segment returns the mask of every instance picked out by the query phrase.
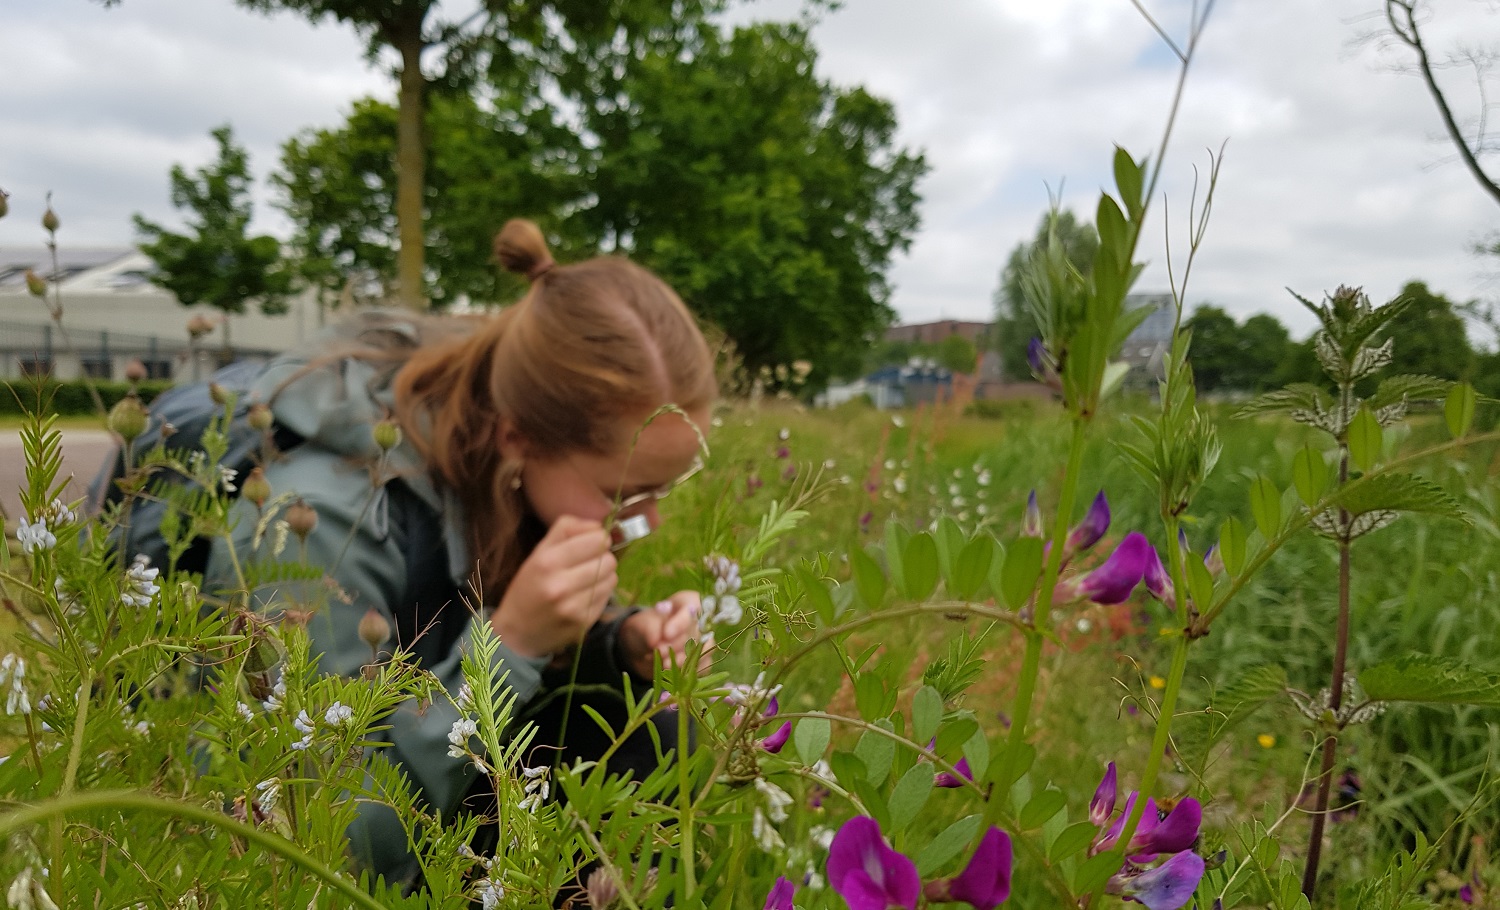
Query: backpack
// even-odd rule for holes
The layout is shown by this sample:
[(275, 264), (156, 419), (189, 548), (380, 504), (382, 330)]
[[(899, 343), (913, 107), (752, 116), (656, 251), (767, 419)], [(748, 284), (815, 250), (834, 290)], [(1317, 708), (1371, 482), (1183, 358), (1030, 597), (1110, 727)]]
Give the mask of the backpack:
[[(224, 429), (229, 446), (220, 464), (242, 479), (256, 466), (265, 436), (249, 424), (250, 391), (267, 368), (267, 362), (239, 361), (218, 370), (206, 381), (176, 386), (160, 394), (147, 409), (150, 416), (146, 429), (133, 442), (133, 452), (146, 454), (160, 446), (184, 458), (203, 448), (203, 437), (213, 421), (224, 417), (225, 407), (214, 402), (210, 386), (215, 385), (234, 395), (235, 406)], [(173, 507), (168, 486), (190, 491), (200, 488), (196, 482), (176, 471), (164, 470), (155, 473), (144, 495), (135, 496), (124, 519), (111, 531), (111, 542), (123, 561), (142, 554), (150, 559), (150, 564), (165, 569), (170, 562), (169, 543), (161, 528)], [(128, 474), (123, 446), (103, 464), (89, 491), (89, 501), (96, 511), (124, 500), (124, 494), (118, 482)], [(198, 536), (178, 558), (177, 569), (202, 574), (207, 566), (212, 541)], [(302, 442), (302, 438), (290, 429), (272, 425), (271, 438), (277, 451), (286, 451)], [(163, 431), (168, 424), (175, 430), (169, 435)], [(230, 495), (239, 495), (237, 485)]]

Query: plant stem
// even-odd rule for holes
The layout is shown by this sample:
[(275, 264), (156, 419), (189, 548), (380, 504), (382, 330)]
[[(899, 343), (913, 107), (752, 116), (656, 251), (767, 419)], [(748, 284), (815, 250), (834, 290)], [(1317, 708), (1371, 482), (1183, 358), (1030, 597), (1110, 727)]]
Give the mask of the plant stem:
[[(325, 882), (355, 906), (372, 910), (386, 910), (371, 895), (356, 886), (344, 876), (318, 860), (287, 839), (194, 804), (179, 802), (127, 791), (101, 791), (59, 797), (8, 812), (0, 816), (0, 839), (8, 838), (15, 831), (54, 818), (59, 819), (68, 814), (110, 809), (144, 811), (173, 816), (220, 828), (270, 852), (279, 855)], [(61, 867), (53, 871), (61, 875)]]
[[(1035, 602), (1033, 624), (1023, 627), (1026, 645), (1011, 714), (1011, 725), (997, 775), (990, 777), (1004, 788), (1008, 788), (1016, 775), (1016, 765), (1027, 736), (1030, 716), (1033, 707), (1044, 637), (1050, 629), (1050, 612), (1061, 565), (1061, 557), (1079, 483), (1087, 422), (1083, 417), (1074, 417), (1069, 454), (1052, 531), (1052, 545), (1045, 564), (1040, 588)], [(1008, 796), (1008, 792), (991, 801), (986, 810), (985, 825), (993, 824), (997, 812)]]
[(677, 727), (678, 753), (676, 760), (678, 772), (678, 792), (680, 841), (679, 842), (684, 890), (680, 897), (684, 905), (691, 905), (697, 892), (694, 818), (694, 801), (691, 791), (691, 780), (688, 756), (689, 734), (690, 736), (688, 711), (679, 710)]
[[(1334, 657), (1328, 711), (1325, 717), (1329, 722), (1329, 729), (1323, 742), (1321, 766), (1302, 884), (1302, 892), (1310, 901), (1315, 894), (1338, 742), (1338, 716), (1342, 705), (1350, 621), (1350, 541), (1346, 535), (1339, 542), (1338, 611)], [(1341, 487), (1348, 482), (1349, 464), (1348, 448), (1344, 447), (1340, 457), (1339, 482)], [(1348, 529), (1351, 516), (1341, 508), (1339, 527)]]

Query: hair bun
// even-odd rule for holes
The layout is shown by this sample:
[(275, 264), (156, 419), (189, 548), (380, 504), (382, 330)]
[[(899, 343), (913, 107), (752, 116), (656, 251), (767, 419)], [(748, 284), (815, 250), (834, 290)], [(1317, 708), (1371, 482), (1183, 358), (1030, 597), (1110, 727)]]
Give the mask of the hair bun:
[(532, 220), (516, 218), (508, 220), (494, 239), (494, 253), (496, 258), (506, 270), (526, 276), (530, 281), (536, 281), (555, 265), (540, 228)]

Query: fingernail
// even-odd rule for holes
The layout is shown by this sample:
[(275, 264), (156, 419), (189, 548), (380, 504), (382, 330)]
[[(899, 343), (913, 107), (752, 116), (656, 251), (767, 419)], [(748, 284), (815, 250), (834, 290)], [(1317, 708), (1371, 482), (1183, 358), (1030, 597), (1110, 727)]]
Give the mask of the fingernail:
[(670, 600), (664, 600), (655, 604), (654, 608), (659, 614), (668, 615), (672, 612), (672, 604)]

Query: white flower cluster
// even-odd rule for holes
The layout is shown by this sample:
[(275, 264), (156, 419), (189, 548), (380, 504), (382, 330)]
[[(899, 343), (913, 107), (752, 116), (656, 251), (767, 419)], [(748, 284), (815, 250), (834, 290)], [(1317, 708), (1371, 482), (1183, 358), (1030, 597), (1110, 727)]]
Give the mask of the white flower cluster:
[(33, 523), (28, 523), (23, 517), (16, 531), (16, 536), (23, 552), (29, 554), (40, 551), (45, 552), (55, 546), (57, 542), (56, 536), (49, 529), (45, 518), (40, 517)]
[(486, 878), (481, 881), (479, 896), (483, 910), (496, 910), (505, 893), (504, 889), (499, 882), (491, 878)]
[(281, 783), (280, 778), (269, 778), (258, 783), (255, 788), (259, 795), (255, 798), (256, 805), (262, 814), (270, 815), (278, 803), (280, 795)]
[[(301, 739), (293, 743), (291, 749), (298, 751), (307, 750), (312, 744), (316, 729), (315, 722), (304, 708), (298, 714), (293, 723), (294, 728), (303, 735)], [(336, 727), (350, 721), (353, 716), (352, 708), (336, 701), (325, 712), (323, 719), (326, 724)], [(277, 687), (284, 696), (284, 686), (279, 682)]]
[(139, 553), (126, 573), (127, 582), (122, 598), (126, 605), (141, 608), (148, 606), (161, 589), (156, 583), (160, 570), (150, 566), (150, 557)]
[(293, 722), (294, 728), (304, 736), (298, 741), (293, 743), (291, 748), (296, 751), (307, 750), (311, 746), (316, 727), (312, 719), (306, 710), (301, 709)]
[(713, 593), (704, 597), (699, 622), (701, 631), (710, 632), (715, 625), (736, 625), (742, 620), (743, 612), (738, 596), (741, 586), (740, 570), (737, 563), (722, 555), (704, 557), (704, 564), (713, 577)]
[(25, 663), (23, 658), (14, 654), (6, 654), (0, 661), (0, 689), (9, 684), (9, 690), (6, 694), (5, 712), (9, 715), (30, 715), (32, 708), (25, 686)]
[(15, 910), (58, 910), (58, 906), (45, 889), (41, 880), (46, 877), (46, 869), (41, 876), (35, 876), (29, 865), (12, 881), (6, 893), (7, 904)]
[(263, 709), (268, 712), (276, 712), (282, 707), (286, 692), (286, 686), (284, 677), (278, 680), (273, 687), (271, 693), (262, 703)]
[(760, 672), (751, 684), (732, 684), (728, 686), (729, 692), (726, 699), (729, 703), (741, 707), (753, 705), (765, 705), (778, 695), (782, 688), (779, 684), (769, 689), (765, 687), (765, 672)]
[(477, 720), (467, 717), (460, 717), (452, 726), (448, 737), (450, 744), (448, 751), (450, 757), (462, 759), (468, 757), (469, 753), (468, 745), (470, 737), (477, 735)]
[(522, 767), (521, 772), (526, 781), (524, 785), (524, 797), (517, 807), (523, 811), (536, 812), (540, 810), (542, 802), (548, 798), (550, 791), (550, 786), (547, 779), (548, 768), (544, 766), (530, 768)]

